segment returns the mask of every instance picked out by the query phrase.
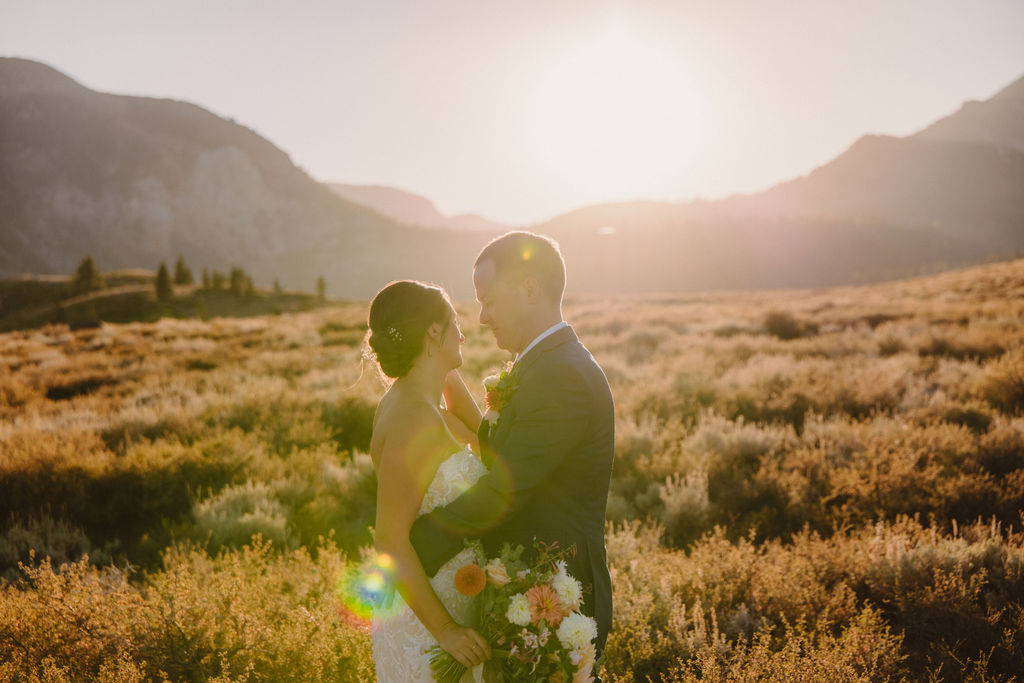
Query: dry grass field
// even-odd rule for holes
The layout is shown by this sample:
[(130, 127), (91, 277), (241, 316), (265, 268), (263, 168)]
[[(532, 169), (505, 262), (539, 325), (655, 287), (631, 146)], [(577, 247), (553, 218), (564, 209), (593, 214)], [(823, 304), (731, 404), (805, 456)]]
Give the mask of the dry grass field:
[[(607, 537), (617, 607), (603, 678), (612, 681), (1024, 681), (1024, 259), (921, 279), (862, 288), (571, 300), (565, 313), (609, 377), (617, 404), (617, 443)], [(344, 587), (371, 540), (376, 482), (366, 451), (374, 404), (384, 389), (360, 360), (365, 303), (263, 317), (114, 324), (73, 332), (59, 325), (0, 336), (0, 681), (363, 681), (374, 679), (369, 636)], [(464, 305), (465, 375), (472, 388), (506, 359)]]

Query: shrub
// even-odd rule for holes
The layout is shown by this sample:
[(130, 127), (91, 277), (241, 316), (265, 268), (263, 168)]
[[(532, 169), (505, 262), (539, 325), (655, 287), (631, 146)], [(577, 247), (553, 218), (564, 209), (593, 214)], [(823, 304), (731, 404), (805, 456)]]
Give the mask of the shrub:
[(362, 546), (372, 543), (370, 528), (375, 523), (377, 480), (370, 456), (356, 452), (351, 458), (338, 462), (332, 458), (323, 459), (316, 477), (312, 479), (308, 499), (294, 510), (293, 521), (302, 541), (307, 544), (313, 543), (317, 537), (333, 534), (340, 546), (348, 551), (353, 552)]
[(212, 558), (204, 552), (185, 547), (170, 548), (163, 557), (164, 570), (148, 576), (140, 588), (129, 583), (127, 570), (92, 568), (86, 560), (53, 569), (48, 561), (27, 570), (27, 577), (12, 585), (0, 585), (0, 674), (7, 680), (155, 680), (186, 681), (215, 680), (364, 681), (374, 678), (369, 634), (362, 623), (347, 616), (338, 586), (350, 566), (330, 543), (317, 544), (312, 553), (304, 549), (285, 554), (273, 553), (269, 543), (259, 542)]
[(750, 642), (743, 640), (725, 653), (710, 647), (702, 647), (691, 659), (679, 661), (661, 676), (660, 680), (676, 683), (762, 681), (766, 683), (789, 683), (793, 681), (826, 681), (838, 683), (870, 683), (894, 679), (899, 667), (901, 638), (894, 634), (875, 610), (868, 608), (836, 636), (826, 627), (800, 622), (774, 634), (770, 629), (761, 629)]
[(997, 409), (1010, 413), (1019, 413), (1024, 411), (1024, 346), (1021, 346), (986, 365), (976, 384), (976, 390), (979, 395)]
[(765, 331), (783, 341), (796, 339), (807, 334), (813, 334), (817, 331), (814, 325), (799, 321), (791, 314), (783, 311), (771, 311), (766, 314), (763, 324)]
[(208, 538), (209, 547), (214, 551), (226, 547), (240, 547), (250, 542), (254, 535), (259, 535), (283, 548), (294, 547), (296, 538), (287, 529), (287, 510), (275, 497), (271, 486), (263, 482), (247, 481), (243, 484), (227, 487), (195, 505), (193, 512), (196, 530), (202, 539)]
[(696, 470), (685, 476), (677, 475), (666, 478), (665, 484), (660, 487), (659, 496), (664, 507), (661, 512), (661, 521), (665, 529), (667, 539), (672, 546), (682, 548), (687, 546), (707, 529), (709, 516), (708, 479), (706, 472)]
[(12, 582), (20, 576), (19, 563), (32, 567), (37, 559), (46, 559), (57, 565), (76, 561), (88, 553), (94, 562), (103, 563), (109, 560), (109, 553), (93, 551), (90, 541), (82, 529), (62, 519), (56, 520), (47, 515), (22, 519), (12, 516), (0, 537), (0, 577)]
[(323, 403), (320, 408), (320, 419), (329, 430), (332, 438), (340, 450), (368, 452), (376, 406), (375, 402), (355, 397), (346, 397), (335, 403)]
[(40, 398), (41, 392), (13, 377), (0, 366), (0, 418), (12, 417), (16, 412), (20, 413), (25, 406)]
[(66, 373), (50, 378), (45, 394), (47, 398), (54, 401), (71, 399), (77, 396), (90, 394), (103, 387), (117, 384), (120, 378), (117, 374), (106, 369), (85, 369)]
[(123, 669), (137, 662), (141, 653), (152, 641), (146, 632), (145, 603), (142, 595), (127, 582), (126, 572), (114, 568), (98, 571), (84, 558), (78, 562), (63, 565), (56, 571), (46, 558), (36, 567), (25, 567), (26, 576), (12, 585), (0, 585), (0, 660), (13, 676), (10, 680), (32, 680), (32, 674), (41, 675), (35, 680), (95, 680), (103, 668), (108, 676), (119, 660)]
[[(660, 527), (628, 524), (609, 530), (607, 546), (616, 599), (615, 623), (607, 646), (609, 680), (692, 680), (704, 674), (714, 680), (790, 680), (787, 675), (813, 680), (917, 680), (924, 671), (943, 671), (947, 681), (966, 680), (973, 668), (996, 680), (1008, 680), (1024, 663), (1024, 639), (1014, 634), (1022, 614), (1019, 596), (1024, 589), (1024, 535), (1003, 530), (998, 524), (975, 524), (945, 535), (923, 527), (917, 520), (902, 519), (824, 538), (809, 531), (795, 535), (791, 543), (730, 541), (721, 527), (696, 542), (687, 554), (659, 547)], [(693, 617), (699, 601), (704, 627)]]
[(1004, 476), (1014, 471), (1024, 469), (1024, 419), (1018, 418), (1011, 421), (1003, 419), (997, 419), (991, 429), (981, 437), (975, 456), (977, 463), (987, 471), (997, 476)]

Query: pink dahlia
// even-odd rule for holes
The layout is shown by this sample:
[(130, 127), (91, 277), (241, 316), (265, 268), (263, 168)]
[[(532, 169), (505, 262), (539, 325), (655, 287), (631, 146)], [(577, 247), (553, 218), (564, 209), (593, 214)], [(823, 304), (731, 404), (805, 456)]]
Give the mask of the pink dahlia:
[(539, 584), (528, 589), (525, 594), (529, 603), (531, 616), (531, 621), (535, 626), (539, 624), (541, 620), (545, 620), (551, 627), (557, 627), (564, 617), (563, 609), (557, 594), (549, 584)]

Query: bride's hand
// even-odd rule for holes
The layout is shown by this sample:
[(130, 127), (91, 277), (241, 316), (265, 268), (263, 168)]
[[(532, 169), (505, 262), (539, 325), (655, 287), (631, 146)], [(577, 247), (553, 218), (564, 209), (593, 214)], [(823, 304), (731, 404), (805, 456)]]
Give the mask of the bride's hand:
[(443, 627), (438, 639), (439, 645), (465, 667), (470, 668), (487, 660), (491, 657), (490, 647), (487, 641), (478, 633), (474, 630), (451, 621)]

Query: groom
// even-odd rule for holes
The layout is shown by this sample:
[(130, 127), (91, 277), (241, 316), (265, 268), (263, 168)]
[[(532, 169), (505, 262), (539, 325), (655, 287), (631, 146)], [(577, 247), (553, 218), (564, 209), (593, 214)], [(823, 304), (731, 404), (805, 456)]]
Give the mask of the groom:
[(567, 570), (586, 587), (582, 612), (596, 619), (598, 626), (597, 652), (602, 652), (612, 622), (612, 595), (604, 541), (605, 514), (614, 450), (614, 405), (605, 375), (569, 325), (562, 320), (561, 304), (565, 283), (565, 266), (556, 243), (546, 237), (526, 232), (511, 232), (491, 242), (481, 251), (474, 266), (474, 285), (481, 308), (480, 323), (490, 328), (499, 347), (517, 354), (509, 382), (514, 388), (494, 427), (485, 419), (480, 428), (482, 456), (490, 471), (458, 499), (416, 520), (409, 535), (428, 575), (433, 576), (440, 566), (464, 547), (464, 538), (481, 538), (489, 555), (495, 556), (503, 543), (522, 544), (530, 553), (535, 539), (545, 543), (557, 542), (560, 549), (575, 545), (578, 554), (567, 562)]

